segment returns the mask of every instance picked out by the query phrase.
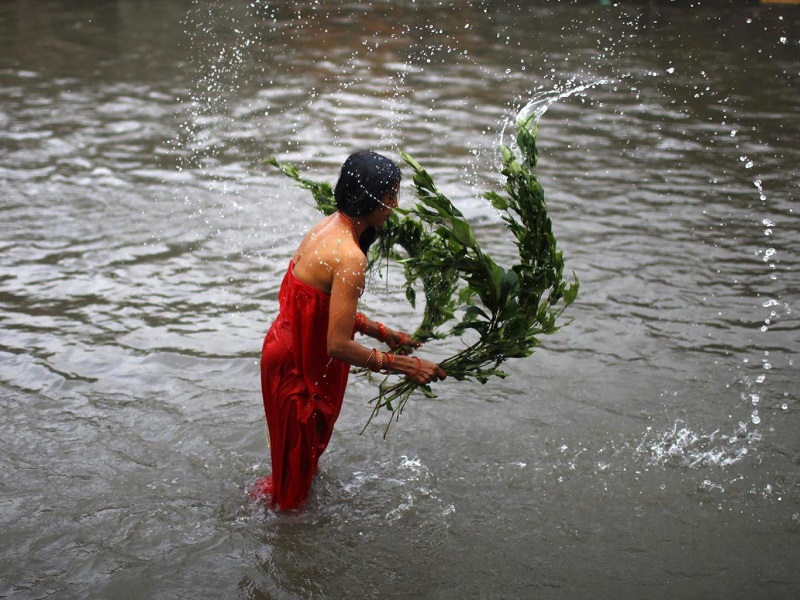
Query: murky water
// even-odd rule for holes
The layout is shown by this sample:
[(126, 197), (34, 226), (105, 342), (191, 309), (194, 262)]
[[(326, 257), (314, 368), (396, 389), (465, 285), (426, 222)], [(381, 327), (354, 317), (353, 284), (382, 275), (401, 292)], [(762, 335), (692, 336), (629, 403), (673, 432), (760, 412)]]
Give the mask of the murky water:
[[(798, 216), (800, 11), (791, 7), (734, 7), (583, 2), (202, 2), (142, 1), (0, 3), (0, 455), (0, 598), (672, 598), (679, 597), (790, 598), (800, 592), (800, 400), (798, 396)], [(497, 186), (495, 149), (513, 113), (535, 97), (553, 100), (540, 126), (541, 173), (558, 239), (583, 288), (570, 323), (529, 359), (509, 364), (510, 378), (483, 386), (447, 382), (436, 400), (415, 400), (383, 440), (384, 419), (362, 434), (375, 384), (355, 377), (306, 511), (280, 516), (248, 501), (246, 487), (269, 470), (256, 362), (264, 332), (275, 314), (278, 283), (299, 236), (316, 217), (309, 197), (261, 161), (267, 155), (298, 162), (312, 178), (331, 180), (348, 152), (367, 145), (395, 156), (403, 149), (416, 157), (472, 220), (483, 245), (494, 257), (510, 257), (513, 246), (480, 192)], [(398, 268), (373, 281), (363, 299), (364, 311), (397, 326), (417, 318), (396, 286)], [(452, 354), (452, 340), (428, 348), (434, 357)]]

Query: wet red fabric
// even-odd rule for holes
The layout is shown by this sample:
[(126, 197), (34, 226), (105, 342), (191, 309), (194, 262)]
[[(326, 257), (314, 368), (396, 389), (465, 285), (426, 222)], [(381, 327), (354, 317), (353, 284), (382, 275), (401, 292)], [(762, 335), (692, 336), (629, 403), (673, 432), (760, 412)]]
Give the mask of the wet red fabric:
[(280, 313), (266, 335), (262, 349), (261, 366), (262, 395), (269, 434), (272, 465), (272, 485), (270, 503), (271, 507), (287, 510), (300, 506), (307, 498), (318, 461), (328, 444), (342, 405), (349, 369), (348, 364), (327, 355), (327, 334), (330, 297), (322, 291), (297, 279), (290, 262), (279, 292)]

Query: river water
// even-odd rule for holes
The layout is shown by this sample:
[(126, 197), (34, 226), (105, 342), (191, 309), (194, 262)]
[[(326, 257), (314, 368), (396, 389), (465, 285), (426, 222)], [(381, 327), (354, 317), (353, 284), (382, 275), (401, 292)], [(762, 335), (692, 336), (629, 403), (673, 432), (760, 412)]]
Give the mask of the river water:
[[(800, 161), (800, 10), (713, 3), (492, 2), (170, 1), (21, 1), (0, 3), (0, 598), (272, 598), (795, 598), (800, 591), (800, 398), (798, 394), (798, 165)], [(279, 280), (302, 232), (317, 218), (309, 195), (262, 161), (268, 155), (295, 162), (306, 176), (332, 182), (345, 155), (361, 147), (415, 156), (470, 219), (485, 250), (500, 261), (513, 260), (511, 239), (480, 193), (498, 187), (496, 149), (516, 112), (533, 99), (550, 106), (539, 123), (540, 174), (559, 243), (582, 288), (566, 316), (573, 320), (527, 359), (507, 363), (509, 377), (483, 386), (449, 381), (438, 385), (439, 399), (415, 398), (384, 438), (385, 415), (364, 428), (376, 383), (355, 375), (305, 511), (277, 515), (247, 497), (248, 486), (269, 471), (257, 366), (262, 336), (275, 314)], [(361, 309), (392, 326), (412, 328), (417, 317), (398, 286), (399, 266), (372, 276)], [(427, 347), (426, 356), (448, 357), (459, 344), (449, 339)], [(400, 202), (414, 201), (407, 176)]]

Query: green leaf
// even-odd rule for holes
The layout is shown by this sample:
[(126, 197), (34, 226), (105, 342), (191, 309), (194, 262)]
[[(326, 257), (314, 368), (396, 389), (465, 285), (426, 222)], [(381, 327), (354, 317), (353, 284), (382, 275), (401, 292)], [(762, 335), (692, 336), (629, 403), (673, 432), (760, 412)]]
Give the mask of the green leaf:
[(406, 289), (406, 297), (409, 302), (414, 309), (416, 305), (416, 292), (413, 287), (409, 286)]
[(426, 196), (419, 199), (429, 207), (434, 209), (442, 217), (446, 218), (452, 213), (452, 206), (446, 200), (438, 196)]
[(483, 310), (479, 306), (475, 305), (470, 305), (465, 311), (465, 317), (470, 318), (474, 318), (479, 316), (489, 321), (491, 317)]
[(577, 276), (573, 273), (575, 280), (564, 292), (564, 301), (565, 305), (569, 305), (573, 303), (576, 299), (578, 295), (579, 287), (579, 282)]
[(494, 208), (498, 210), (505, 211), (509, 209), (509, 204), (507, 200), (495, 192), (488, 192), (483, 195), (491, 204)]
[(438, 397), (438, 395), (434, 392), (433, 391), (429, 385), (421, 385), (420, 388), (426, 398), (433, 399)]
[(475, 246), (476, 243), (474, 235), (471, 228), (467, 222), (459, 219), (457, 219), (452, 221), (454, 237), (461, 243), (466, 246)]
[(422, 168), (417, 161), (413, 159), (410, 155), (404, 152), (401, 152), (401, 156), (404, 161), (411, 166), (414, 171), (418, 172), (422, 170)]

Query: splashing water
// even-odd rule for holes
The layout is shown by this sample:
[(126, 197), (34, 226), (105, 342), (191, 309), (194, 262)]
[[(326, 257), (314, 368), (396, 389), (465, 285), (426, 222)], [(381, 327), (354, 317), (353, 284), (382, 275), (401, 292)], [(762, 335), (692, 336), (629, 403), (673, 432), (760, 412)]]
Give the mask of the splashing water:
[(674, 466), (686, 468), (698, 468), (704, 466), (713, 466), (724, 467), (737, 463), (747, 456), (752, 446), (762, 438), (758, 431), (748, 432), (746, 423), (741, 422), (731, 435), (721, 434), (718, 429), (710, 433), (696, 432), (680, 421), (676, 421), (670, 429), (653, 438), (651, 427), (637, 446), (637, 453), (645, 458), (649, 464), (660, 466)]
[(586, 91), (602, 85), (610, 84), (610, 80), (604, 79), (600, 79), (595, 81), (570, 87), (563, 89), (557, 86), (552, 90), (543, 91), (538, 93), (521, 109), (517, 113), (513, 121), (510, 118), (503, 126), (500, 137), (500, 142), (502, 145), (507, 127), (512, 125), (516, 128), (517, 124), (526, 120), (532, 117), (536, 125), (549, 108), (555, 103), (561, 100), (577, 95), (584, 95)]

